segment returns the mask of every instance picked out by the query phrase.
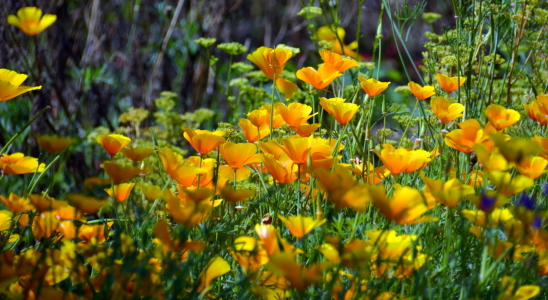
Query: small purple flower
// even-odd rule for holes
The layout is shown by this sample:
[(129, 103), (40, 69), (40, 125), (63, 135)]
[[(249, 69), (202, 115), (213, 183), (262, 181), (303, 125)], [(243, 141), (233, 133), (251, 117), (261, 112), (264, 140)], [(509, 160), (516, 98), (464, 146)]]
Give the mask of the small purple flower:
[(542, 219), (538, 216), (540, 215), (536, 214), (535, 215), (532, 225), (532, 229), (535, 230), (541, 228), (542, 224)]
[(543, 192), (545, 196), (546, 194), (548, 197), (548, 184), (547, 182), (544, 186)]
[(491, 197), (492, 196), (488, 196), (485, 192), (482, 192), (481, 195), (481, 201), (480, 206), (479, 208), (483, 211), (488, 211), (493, 207), (497, 200), (497, 199), (496, 195)]
[(534, 210), (536, 206), (535, 204), (535, 200), (530, 197), (529, 195), (524, 192), (525, 193), (522, 193), (518, 201), (518, 205), (523, 207), (529, 210)]

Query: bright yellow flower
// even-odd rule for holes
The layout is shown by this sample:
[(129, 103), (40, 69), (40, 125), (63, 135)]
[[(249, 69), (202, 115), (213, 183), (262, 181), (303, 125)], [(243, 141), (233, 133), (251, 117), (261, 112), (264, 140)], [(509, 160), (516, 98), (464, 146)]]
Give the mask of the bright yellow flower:
[(434, 95), (435, 95), (435, 88), (432, 86), (424, 86), (424, 87), (412, 81), (408, 83), (408, 86), (415, 97), (420, 101), (428, 98)]
[(538, 145), (541, 150), (539, 154), (542, 157), (546, 159), (548, 159), (548, 138), (536, 136), (532, 138), (531, 141)]
[(413, 172), (421, 168), (431, 161), (431, 153), (422, 149), (414, 150), (409, 150), (404, 148), (396, 149), (391, 144), (383, 144), (383, 148), (380, 152), (375, 150), (376, 154), (390, 172), (395, 175), (399, 174), (403, 172), (408, 173)]
[(286, 226), (294, 237), (301, 238), (310, 233), (314, 229), (322, 225), (327, 221), (326, 219), (318, 220), (311, 218), (313, 217), (294, 216), (290, 216), (286, 218), (280, 215), (277, 215), (280, 219)]
[(297, 126), (292, 128), (299, 136), (303, 137), (307, 137), (309, 136), (319, 128), (321, 127), (321, 124), (317, 123), (313, 124), (305, 124)]
[(135, 185), (135, 183), (122, 183), (124, 184), (114, 185), (112, 188), (108, 188), (104, 189), (110, 197), (114, 198), (116, 201), (120, 202), (124, 202), (129, 196), (132, 190)]
[(521, 174), (532, 179), (535, 179), (547, 172), (546, 168), (548, 164), (548, 160), (542, 157), (527, 156), (519, 162), (516, 166), (516, 170)]
[(240, 127), (245, 138), (248, 142), (253, 143), (258, 141), (266, 137), (270, 134), (270, 127), (264, 123), (259, 126), (254, 125), (252, 121), (243, 118), (239, 120), (238, 124)]
[(493, 172), (488, 174), (490, 181), (495, 185), (498, 192), (503, 195), (508, 196), (514, 195), (519, 193), (526, 189), (534, 186), (534, 182), (533, 179), (526, 177), (522, 175), (517, 175), (512, 178), (511, 173), (507, 172)]
[[(292, 169), (293, 163), (288, 157), (287, 160), (280, 160), (274, 157), (270, 154), (263, 154), (262, 158), (265, 168), (268, 172), (277, 182), (281, 184), (290, 183), (297, 179), (297, 177), (294, 173)], [(283, 155), (286, 157), (288, 155)]]
[(320, 103), (320, 104), (325, 110), (328, 114), (333, 114), (333, 113), (330, 109), (329, 103), (330, 104), (338, 104), (343, 103), (347, 100), (343, 98), (330, 98), (328, 99), (323, 97), (319, 97)]
[(488, 172), (505, 171), (511, 168), (512, 164), (507, 162), (503, 155), (499, 154), (498, 148), (494, 148), (490, 154), (488, 147), (483, 144), (474, 144), (473, 149), (476, 154), (478, 161), (484, 169)]
[(325, 64), (321, 64), (317, 70), (311, 67), (306, 67), (299, 70), (296, 73), (297, 78), (311, 85), (317, 89), (322, 90), (329, 86), (333, 80), (343, 75), (339, 71), (330, 65)]
[(219, 256), (216, 256), (209, 260), (209, 261), (202, 272), (198, 277), (200, 284), (198, 287), (198, 293), (202, 292), (205, 289), (210, 288), (212, 280), (227, 273), (230, 271), (230, 266), (226, 260)]
[(297, 85), (294, 83), (284, 78), (279, 77), (281, 78), (276, 78), (276, 87), (277, 87), (279, 91), (283, 93), (286, 99), (291, 99), (296, 93), (299, 90)]
[(371, 97), (378, 95), (387, 89), (387, 88), (391, 82), (381, 82), (377, 80), (374, 78), (366, 79), (363, 77), (358, 77), (358, 79), (362, 88), (366, 94), (367, 94)]
[(47, 14), (43, 15), (42, 10), (36, 7), (23, 7), (17, 11), (17, 16), (13, 15), (8, 15), (7, 22), (12, 25), (16, 26), (27, 35), (35, 35), (43, 31), (57, 20), (57, 15)]
[(128, 148), (123, 148), (121, 151), (124, 155), (125, 156), (135, 162), (143, 161), (145, 159), (149, 156), (154, 152), (154, 149), (150, 148), (132, 148), (126, 147)]
[(438, 180), (422, 176), (422, 179), (426, 186), (422, 193), (428, 192), (431, 193), (436, 200), (449, 207), (454, 207), (459, 204), (463, 197), (475, 193), (474, 187), (467, 185), (463, 185), (457, 178), (450, 179), (445, 182), (442, 180)]
[(410, 187), (403, 187), (396, 189), (396, 190), (391, 200), (387, 198), (385, 189), (383, 185), (376, 186), (370, 186), (368, 190), (371, 196), (371, 200), (386, 218), (400, 224), (410, 224), (420, 222), (417, 218), (424, 214), (428, 209), (423, 200), (422, 196), (419, 191)]
[(516, 123), (520, 120), (520, 114), (516, 111), (512, 109), (507, 109), (504, 107), (499, 105), (491, 104), (486, 108), (485, 112), (486, 116), (489, 121), (497, 130), (501, 130), (512, 125)]
[(466, 78), (464, 77), (457, 76), (451, 77), (447, 77), (449, 76), (439, 73), (437, 73), (437, 78), (438, 82), (442, 88), (442, 89), (448, 93), (450, 93), (456, 90), (466, 82)]
[(331, 43), (332, 45), (330, 49), (331, 50), (336, 53), (358, 59), (358, 54), (354, 51), (358, 46), (358, 42), (354, 41), (347, 45), (344, 45), (345, 31), (343, 28), (339, 27), (336, 28), (336, 34), (329, 26), (323, 26), (317, 29), (317, 38)]
[(317, 114), (311, 114), (312, 110), (311, 106), (303, 104), (297, 102), (293, 102), (287, 106), (282, 103), (276, 103), (275, 106), (276, 109), (280, 114), (286, 123), (291, 127), (295, 127), (301, 125), (306, 124), (307, 120), (311, 118)]
[(131, 141), (131, 139), (122, 135), (116, 134), (112, 134), (108, 135), (104, 134), (102, 134), (97, 137), (97, 141), (110, 155), (114, 155), (118, 153), (121, 149), (128, 145)]
[(83, 194), (69, 193), (65, 197), (69, 203), (80, 211), (85, 214), (94, 214), (98, 212), (101, 207), (105, 205), (107, 201), (93, 197), (84, 195)]
[(287, 61), (292, 57), (292, 52), (287, 49), (278, 48), (274, 49), (263, 46), (259, 48), (252, 53), (247, 55), (247, 58), (260, 68), (266, 76), (273, 80), (274, 76), (279, 77), (283, 70)]
[(185, 138), (191, 145), (200, 155), (204, 155), (208, 153), (212, 150), (216, 148), (220, 145), (225, 142), (225, 139), (223, 138), (224, 132), (220, 131), (211, 132), (206, 130), (194, 130), (186, 128), (182, 128), (185, 131), (184, 136)]
[(443, 123), (447, 123), (452, 121), (458, 118), (463, 116), (463, 112), (465, 108), (463, 104), (457, 103), (452, 103), (449, 99), (442, 97), (438, 97), (431, 98), (431, 102), (430, 102), (432, 109), (442, 124)]
[(257, 162), (261, 162), (260, 154), (256, 154), (257, 148), (254, 144), (250, 143), (238, 143), (226, 142), (221, 145), (219, 149), (221, 155), (232, 169), (238, 169), (243, 167), (248, 164), (256, 163)]
[(22, 153), (14, 153), (10, 155), (0, 154), (0, 169), (4, 175), (17, 175), (30, 173), (41, 172), (46, 168), (44, 163), (39, 164), (37, 158), (26, 156)]
[(0, 69), (0, 102), (9, 100), (29, 91), (33, 90), (37, 90), (42, 88), (42, 86), (33, 87), (19, 86), (25, 81), (28, 76), (24, 74), (19, 74), (13, 71), (6, 69)]
[(484, 138), (484, 132), (481, 128), (481, 126), (477, 120), (473, 119), (470, 119), (465, 121), (457, 124), (461, 129), (456, 129), (447, 134), (444, 139), (446, 144), (450, 147), (464, 153), (471, 153), (473, 150), (473, 146), (478, 143), (481, 143)]
[(325, 104), (329, 107), (329, 109), (336, 120), (340, 125), (345, 125), (352, 120), (352, 119), (356, 113), (359, 108), (360, 107), (356, 104), (352, 103), (329, 103)]
[(335, 69), (342, 73), (343, 72), (349, 69), (356, 67), (358, 65), (356, 61), (352, 59), (344, 58), (339, 54), (331, 51), (329, 50), (320, 50), (320, 55), (322, 58), (325, 64), (329, 64), (330, 65)]
[(149, 170), (145, 168), (143, 169), (136, 167), (128, 166), (124, 166), (112, 161), (105, 161), (102, 165), (105, 171), (115, 184), (126, 182), (136, 176), (144, 176)]

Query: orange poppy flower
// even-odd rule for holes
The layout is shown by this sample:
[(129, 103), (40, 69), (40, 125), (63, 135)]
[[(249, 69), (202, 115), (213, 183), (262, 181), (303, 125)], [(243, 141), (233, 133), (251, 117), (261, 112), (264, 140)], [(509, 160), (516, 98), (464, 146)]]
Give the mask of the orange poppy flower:
[(135, 162), (143, 161), (145, 159), (149, 156), (154, 152), (154, 149), (150, 148), (129, 148), (129, 147), (121, 150), (121, 151), (124, 155), (125, 156)]
[(328, 106), (333, 115), (337, 122), (341, 125), (345, 125), (352, 120), (352, 119), (356, 113), (359, 108), (360, 107), (356, 104), (352, 103), (326, 103), (326, 106)]
[(509, 163), (504, 157), (503, 155), (499, 153), (498, 148), (494, 148), (489, 154), (490, 150), (486, 145), (482, 144), (476, 144), (472, 147), (477, 156), (478, 162), (486, 172), (505, 171), (511, 168), (513, 164)]
[(299, 70), (296, 73), (297, 78), (311, 85), (317, 89), (322, 90), (326, 88), (332, 81), (338, 77), (342, 76), (342, 73), (341, 73), (330, 65), (325, 64), (321, 64), (317, 70), (311, 67), (306, 67)]
[(378, 184), (390, 175), (390, 171), (384, 166), (378, 167), (375, 168), (371, 162), (362, 161), (362, 162), (357, 158), (353, 161), (352, 166), (346, 167), (350, 170), (358, 177), (361, 178), (363, 174), (365, 176), (364, 181), (369, 184)]
[(542, 157), (527, 156), (519, 161), (519, 162), (516, 166), (516, 170), (521, 174), (532, 179), (535, 179), (547, 172), (546, 168), (548, 164), (548, 160)]
[(48, 14), (43, 15), (43, 11), (36, 7), (23, 7), (17, 11), (17, 16), (13, 15), (9, 15), (7, 19), (8, 23), (17, 27), (27, 35), (35, 35), (40, 33), (56, 21), (57, 18), (56, 15)]
[(466, 78), (464, 77), (459, 76), (449, 77), (448, 76), (441, 73), (437, 73), (437, 78), (438, 82), (442, 88), (442, 89), (448, 93), (450, 93), (456, 90), (466, 82)]
[(34, 207), (35, 207), (37, 211), (41, 213), (47, 211), (55, 210), (64, 206), (68, 206), (68, 203), (64, 201), (59, 201), (54, 198), (47, 195), (31, 194), (32, 195), (28, 195), (29, 199), (29, 200)]
[(50, 153), (55, 153), (63, 151), (76, 141), (76, 139), (61, 136), (43, 135), (37, 135), (36, 140), (39, 146), (47, 152)]
[(109, 134), (111, 135), (102, 134), (97, 137), (97, 141), (110, 155), (114, 155), (118, 153), (121, 149), (128, 145), (131, 141), (131, 139), (122, 135), (116, 134)]
[(291, 138), (289, 139), (285, 138), (281, 140), (283, 144), (282, 149), (292, 161), (296, 164), (300, 165), (304, 165), (308, 162), (310, 146), (309, 138), (300, 137), (296, 138)]
[(108, 233), (111, 225), (112, 227), (113, 222), (107, 222), (106, 224), (90, 225), (85, 224), (81, 226), (78, 231), (78, 238), (83, 240), (79, 244), (89, 244), (95, 241), (99, 243), (106, 241), (105, 232)]
[(281, 184), (290, 183), (297, 179), (297, 176), (294, 174), (292, 166), (293, 166), (293, 162), (288, 159), (283, 160), (281, 159), (275, 159), (272, 155), (268, 154), (262, 154), (262, 160), (267, 171), (277, 182)]
[(530, 104), (525, 104), (525, 109), (529, 117), (533, 120), (537, 121), (538, 123), (539, 124), (544, 126), (548, 124), (548, 119), (547, 114), (543, 113), (541, 107), (541, 103), (540, 105), (538, 101), (534, 101)]
[(27, 198), (20, 197), (15, 194), (11, 193), (10, 194), (7, 198), (4, 196), (0, 195), (0, 202), (7, 208), (14, 213), (21, 213), (34, 210), (35, 208), (30, 202)]
[(186, 162), (184, 160), (182, 156), (174, 152), (170, 149), (166, 147), (167, 148), (158, 151), (164, 169), (169, 176), (180, 184), (186, 187), (190, 186), (195, 185), (197, 178), (197, 174), (204, 174), (208, 172), (205, 162), (206, 160), (203, 161), (203, 168), (198, 167), (198, 165)]
[(290, 216), (286, 218), (278, 214), (279, 219), (284, 223), (294, 237), (301, 238), (310, 233), (314, 229), (324, 224), (327, 220), (326, 219), (318, 220), (311, 217), (295, 216)]
[(279, 91), (283, 93), (286, 99), (290, 99), (294, 97), (294, 96), (297, 92), (299, 90), (297, 85), (294, 83), (284, 78), (279, 77), (281, 78), (276, 78), (276, 87), (277, 87)]
[[(204, 201), (198, 202), (191, 200), (195, 195), (190, 195), (193, 197), (187, 197), (183, 200), (173, 195), (171, 191), (166, 191), (164, 198), (167, 210), (174, 221), (187, 227), (190, 228), (207, 219), (212, 206), (210, 201)], [(210, 193), (210, 198), (212, 198), (212, 193)]]
[(408, 83), (408, 86), (411, 91), (416, 98), (420, 101), (428, 98), (434, 95), (435, 95), (435, 88), (432, 86), (424, 86), (424, 87), (412, 81)]
[(274, 159), (278, 160), (279, 159), (281, 154), (284, 153), (282, 146), (276, 141), (274, 140), (270, 140), (272, 141), (264, 142), (260, 142), (257, 144), (259, 148), (263, 153), (272, 155)]
[(246, 140), (251, 143), (256, 142), (266, 137), (270, 134), (270, 127), (264, 123), (260, 126), (255, 126), (250, 120), (241, 118), (238, 123)]
[(65, 197), (68, 202), (80, 211), (85, 214), (94, 214), (98, 212), (101, 207), (105, 205), (107, 201), (93, 197), (87, 196), (82, 194), (70, 193), (65, 196)]
[(200, 155), (204, 155), (208, 153), (212, 150), (216, 148), (220, 145), (225, 142), (225, 139), (223, 138), (224, 132), (220, 131), (211, 132), (206, 130), (193, 130), (186, 128), (182, 128), (185, 132), (184, 135), (185, 138), (191, 145)]
[(457, 124), (461, 128), (452, 131), (447, 134), (444, 139), (447, 146), (467, 154), (473, 151), (473, 146), (478, 143), (481, 143), (484, 137), (483, 131), (478, 121), (474, 119), (470, 119), (465, 121)]
[(369, 192), (371, 196), (371, 200), (373, 203), (381, 212), (386, 218), (400, 224), (411, 224), (422, 221), (416, 219), (428, 211), (428, 207), (424, 203), (422, 196), (418, 190), (408, 187), (397, 188), (391, 200), (387, 198), (385, 189), (383, 185), (374, 186), (374, 185), (369, 187)]
[(264, 105), (259, 108), (259, 110), (265, 110), (266, 112), (266, 116), (265, 121), (267, 125), (273, 128), (277, 128), (286, 124), (278, 109), (275, 104), (272, 119), (273, 117), (272, 124), (274, 125), (271, 125), (271, 119), (270, 121), (271, 111), (271, 105)]
[(316, 113), (311, 115), (312, 107), (307, 105), (296, 102), (293, 102), (287, 106), (282, 103), (276, 103), (275, 106), (276, 109), (280, 114), (286, 123), (291, 127), (295, 127), (301, 125), (306, 124), (307, 120), (313, 117)]
[(404, 148), (396, 149), (391, 144), (382, 144), (383, 148), (380, 152), (375, 150), (376, 154), (390, 172), (395, 175), (399, 174), (403, 172), (408, 173), (413, 172), (423, 167), (431, 161), (431, 153), (422, 149), (416, 150), (409, 150)]
[(358, 211), (363, 212), (370, 201), (369, 195), (364, 185), (358, 185), (355, 178), (350, 171), (340, 165), (335, 165), (332, 171), (322, 168), (315, 169), (314, 175), (318, 181), (323, 190), (325, 190), (329, 196), (329, 200), (335, 205), (335, 208), (340, 209), (347, 207), (351, 207)]
[(486, 108), (485, 112), (486, 116), (489, 121), (497, 130), (501, 130), (512, 125), (516, 123), (520, 120), (520, 114), (516, 111), (512, 109), (507, 109), (504, 107), (499, 105), (491, 104)]
[[(295, 254), (287, 253), (280, 253), (271, 257), (268, 264), (268, 270), (275, 276), (281, 276), (289, 282), (293, 288), (300, 290), (304, 290), (311, 285), (315, 283), (321, 282), (324, 271), (332, 266), (332, 263), (327, 262), (314, 264), (309, 267), (306, 267), (297, 262)], [(282, 299), (286, 297), (278, 297), (279, 294), (273, 294), (271, 299)], [(268, 297), (264, 299), (271, 298)]]
[(292, 57), (292, 53), (290, 50), (278, 48), (274, 49), (262, 46), (264, 47), (260, 47), (252, 53), (247, 55), (247, 58), (260, 68), (266, 76), (273, 80), (274, 76), (279, 77), (283, 70), (287, 61)]
[(235, 189), (231, 187), (227, 187), (220, 190), (221, 194), (221, 197), (225, 200), (232, 203), (236, 203), (240, 201), (248, 200), (256, 194), (256, 190), (241, 190)]
[(531, 141), (532, 141), (538, 145), (540, 146), (541, 150), (540, 156), (546, 159), (548, 159), (548, 138), (536, 136), (531, 139)]
[(359, 58), (358, 54), (354, 51), (358, 46), (358, 42), (354, 41), (346, 46), (341, 42), (344, 41), (346, 31), (340, 27), (335, 28), (336, 32), (327, 26), (323, 26), (317, 29), (316, 35), (318, 39), (326, 41), (331, 43), (330, 51), (331, 50), (336, 53), (358, 59)]
[(254, 144), (250, 143), (240, 143), (238, 144), (230, 142), (226, 142), (220, 146), (220, 153), (230, 167), (234, 169), (238, 169), (243, 167), (248, 164), (259, 162), (261, 161), (260, 154), (256, 154), (257, 148)]
[(319, 51), (321, 57), (325, 64), (331, 65), (333, 68), (342, 73), (343, 72), (347, 70), (358, 66), (357, 62), (353, 59), (344, 58), (339, 54), (325, 49)]
[(371, 97), (378, 95), (387, 89), (387, 88), (391, 82), (381, 82), (377, 80), (374, 78), (366, 79), (363, 77), (358, 77), (359, 82), (360, 80), (360, 85), (366, 94), (367, 94)]
[(200, 282), (197, 291), (199, 293), (211, 286), (211, 283), (214, 279), (227, 273), (231, 270), (229, 263), (225, 260), (218, 256), (214, 256), (216, 257), (211, 258), (206, 266), (203, 271), (199, 274), (198, 278)]
[(45, 238), (51, 237), (54, 233), (59, 231), (59, 227), (60, 223), (55, 212), (51, 211), (41, 213), (33, 218), (32, 231), (35, 239), (39, 240)]
[(41, 172), (46, 168), (44, 163), (39, 164), (37, 158), (26, 156), (22, 153), (14, 153), (10, 155), (0, 154), (0, 168), (4, 175), (17, 175), (30, 173)]
[(136, 176), (141, 176), (145, 175), (150, 170), (129, 166), (124, 166), (112, 161), (107, 161), (102, 164), (105, 171), (115, 184), (118, 184), (129, 181), (131, 179)]
[(452, 121), (458, 118), (463, 116), (462, 112), (463, 112), (465, 108), (463, 104), (457, 103), (452, 103), (449, 99), (442, 97), (438, 96), (431, 99), (431, 102), (430, 102), (432, 109), (438, 118), (441, 123), (447, 123)]
[(333, 114), (333, 113), (330, 109), (330, 104), (338, 104), (343, 103), (347, 100), (343, 98), (330, 98), (328, 99), (323, 97), (319, 97), (320, 103), (320, 104), (328, 114)]
[(112, 188), (108, 188), (104, 189), (110, 197), (114, 198), (116, 201), (120, 202), (124, 202), (129, 196), (132, 190), (135, 185), (135, 183), (122, 183), (124, 184), (114, 185)]
[(303, 137), (307, 137), (309, 136), (319, 128), (321, 127), (321, 124), (316, 123), (314, 124), (306, 124), (293, 127), (292, 128), (299, 136)]
[(247, 116), (250, 121), (253, 125), (258, 127), (263, 125), (266, 124), (268, 117), (269, 119), (269, 114), (268, 114), (266, 109), (262, 108), (259, 108), (248, 113)]

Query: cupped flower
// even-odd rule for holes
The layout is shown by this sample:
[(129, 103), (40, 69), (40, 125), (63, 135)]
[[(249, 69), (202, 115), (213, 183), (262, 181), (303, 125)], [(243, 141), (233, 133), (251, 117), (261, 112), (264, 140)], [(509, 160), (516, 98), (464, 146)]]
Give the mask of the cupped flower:
[(419, 217), (429, 210), (424, 202), (422, 196), (419, 191), (410, 187), (403, 187), (396, 189), (392, 199), (388, 199), (383, 185), (375, 185), (368, 188), (372, 203), (377, 207), (386, 218), (400, 224), (410, 224), (420, 222)]
[(450, 93), (456, 90), (466, 82), (466, 78), (464, 77), (458, 76), (450, 77), (441, 73), (437, 73), (437, 78), (438, 82), (442, 88), (442, 89), (448, 93)]
[(301, 238), (310, 233), (315, 228), (320, 226), (326, 222), (326, 219), (318, 220), (311, 218), (313, 217), (294, 216), (290, 216), (286, 218), (280, 215), (277, 215), (287, 227), (292, 235), (298, 238)]
[(126, 147), (128, 148), (123, 148), (121, 151), (124, 155), (125, 156), (135, 162), (143, 161), (145, 159), (151, 155), (154, 151), (154, 149), (150, 148), (134, 148)]
[(449, 99), (442, 97), (438, 96), (431, 99), (431, 102), (430, 102), (432, 109), (438, 118), (441, 123), (447, 123), (452, 121), (458, 118), (463, 116), (463, 112), (465, 108), (463, 104), (457, 103), (452, 103)]
[(13, 15), (9, 15), (7, 19), (8, 23), (17, 27), (27, 35), (36, 35), (40, 33), (55, 22), (58, 17), (56, 15), (48, 14), (43, 15), (43, 11), (36, 7), (23, 7), (17, 11), (17, 16)]
[(114, 199), (119, 202), (124, 202), (129, 196), (132, 190), (135, 185), (135, 183), (124, 183), (122, 184), (115, 185), (111, 188), (108, 188), (104, 189), (107, 194)]
[(432, 86), (424, 86), (424, 87), (412, 81), (408, 83), (408, 86), (412, 93), (419, 101), (424, 100), (434, 95), (435, 95), (435, 88)]
[(36, 140), (39, 146), (47, 152), (50, 153), (55, 153), (63, 151), (76, 141), (76, 139), (61, 136), (51, 135), (37, 135)]
[(383, 144), (383, 149), (375, 152), (384, 165), (392, 174), (396, 175), (403, 172), (408, 173), (413, 172), (421, 168), (431, 161), (431, 153), (425, 150), (420, 149), (418, 150), (410, 150), (403, 148), (395, 149), (391, 144)]
[(360, 80), (360, 85), (366, 94), (367, 94), (371, 97), (378, 95), (387, 89), (387, 88), (391, 82), (381, 82), (377, 80), (374, 78), (366, 79), (363, 77), (358, 77), (359, 82)]
[(486, 116), (489, 121), (497, 130), (501, 130), (512, 125), (516, 123), (520, 120), (520, 113), (512, 109), (507, 109), (501, 105), (491, 104), (486, 108), (485, 112)]
[(336, 104), (343, 103), (347, 100), (343, 98), (330, 98), (328, 99), (323, 97), (319, 97), (320, 103), (321, 106), (325, 109), (328, 114), (333, 114), (333, 113), (330, 109), (330, 104)]
[(447, 134), (444, 139), (447, 146), (467, 154), (473, 151), (473, 146), (477, 143), (481, 143), (484, 137), (484, 134), (478, 121), (474, 119), (470, 119), (465, 121), (457, 124), (461, 128), (452, 131)]
[(292, 52), (287, 49), (278, 48), (274, 49), (262, 46), (264, 47), (260, 47), (252, 53), (247, 55), (247, 58), (260, 68), (266, 76), (273, 80), (274, 78), (279, 76), (283, 70), (287, 61), (292, 57)]
[(297, 92), (299, 90), (297, 85), (294, 83), (284, 78), (279, 77), (281, 78), (276, 78), (276, 86), (280, 92), (284, 95), (286, 99), (290, 99), (294, 97), (294, 96)]
[(122, 135), (116, 134), (112, 134), (108, 135), (104, 134), (102, 134), (97, 137), (97, 141), (110, 155), (114, 155), (118, 153), (121, 149), (128, 145), (131, 141), (131, 139)]
[(241, 118), (238, 123), (246, 140), (251, 143), (256, 142), (264, 138), (270, 134), (270, 127), (264, 123), (259, 126), (255, 126), (250, 120)]
[(4, 175), (17, 175), (30, 173), (41, 172), (46, 168), (44, 163), (39, 164), (38, 159), (30, 156), (26, 156), (22, 153), (14, 153), (10, 155), (2, 154), (0, 156), (0, 168)]
[(338, 77), (343, 75), (336, 69), (333, 66), (325, 64), (321, 64), (317, 70), (311, 67), (306, 67), (299, 70), (296, 73), (297, 78), (311, 85), (317, 89), (322, 90), (326, 88), (332, 81)]
[(186, 128), (182, 128), (185, 131), (184, 136), (185, 138), (197, 152), (203, 155), (208, 153), (226, 141), (223, 137), (224, 132), (220, 131), (211, 132), (206, 130), (193, 130)]
[(34, 90), (38, 90), (42, 88), (42, 86), (33, 87), (19, 86), (27, 79), (28, 75), (22, 74), (6, 69), (0, 69), (0, 102), (9, 100), (29, 91)]
[(260, 154), (256, 154), (257, 148), (254, 144), (250, 143), (240, 143), (226, 142), (220, 146), (220, 153), (227, 163), (232, 169), (238, 169), (244, 167), (245, 165), (254, 163), (261, 162), (261, 158)]
[(312, 110), (312, 107), (308, 105), (299, 103), (297, 102), (293, 102), (287, 106), (282, 103), (276, 103), (275, 106), (276, 109), (280, 114), (285, 122), (291, 127), (295, 127), (301, 125), (306, 124), (308, 119), (312, 118), (316, 114), (311, 114)]
[(352, 59), (344, 58), (339, 54), (325, 49), (326, 50), (321, 50), (319, 53), (325, 64), (331, 65), (332, 67), (342, 73), (343, 72), (349, 69), (356, 67), (358, 65), (356, 61)]
[(329, 109), (332, 113), (337, 122), (341, 125), (344, 125), (351, 121), (354, 116), (359, 108), (360, 107), (356, 104), (352, 103), (328, 103), (327, 106), (329, 106)]

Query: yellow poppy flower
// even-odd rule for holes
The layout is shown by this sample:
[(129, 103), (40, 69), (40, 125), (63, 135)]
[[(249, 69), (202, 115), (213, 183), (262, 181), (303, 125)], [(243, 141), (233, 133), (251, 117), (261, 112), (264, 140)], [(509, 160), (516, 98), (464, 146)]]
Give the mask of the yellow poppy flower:
[(65, 197), (68, 202), (80, 211), (85, 214), (94, 214), (98, 212), (100, 208), (106, 204), (107, 202), (104, 200), (84, 195), (83, 194), (69, 193)]
[(366, 79), (363, 77), (358, 77), (359, 82), (360, 80), (360, 85), (366, 94), (367, 94), (371, 97), (378, 95), (387, 89), (387, 88), (391, 82), (381, 82), (377, 80), (374, 78)]
[(274, 49), (262, 46), (264, 47), (260, 47), (252, 53), (247, 55), (247, 58), (260, 68), (266, 76), (273, 80), (274, 76), (279, 77), (283, 70), (287, 61), (292, 57), (292, 52), (287, 49), (278, 48)]
[(230, 142), (226, 142), (221, 145), (219, 149), (221, 155), (225, 160), (230, 167), (234, 169), (238, 169), (244, 167), (245, 165), (261, 161), (260, 154), (256, 154), (257, 148), (254, 144), (250, 143), (240, 143), (238, 144)]
[(43, 135), (37, 135), (36, 140), (39, 146), (47, 152), (50, 153), (55, 153), (60, 152), (64, 150), (76, 141), (76, 139), (61, 136)]
[(311, 218), (313, 217), (294, 216), (290, 216), (286, 218), (280, 215), (278, 215), (281, 221), (286, 225), (290, 232), (294, 237), (301, 238), (310, 233), (314, 229), (322, 225), (326, 222), (326, 219), (318, 220)]
[(458, 76), (450, 77), (441, 73), (437, 73), (437, 78), (438, 82), (442, 88), (442, 89), (448, 93), (450, 93), (456, 90), (466, 82), (466, 78), (464, 77)]
[(132, 190), (135, 185), (135, 183), (123, 183), (121, 184), (115, 185), (111, 188), (107, 188), (103, 190), (109, 195), (109, 196), (113, 198), (117, 201), (120, 202), (124, 202), (129, 196)]
[(402, 187), (396, 190), (391, 200), (387, 198), (384, 186), (380, 185), (378, 186), (370, 186), (368, 189), (373, 203), (386, 218), (400, 224), (410, 224), (422, 221), (417, 217), (419, 217), (429, 210), (425, 204), (420, 192), (410, 187)]
[(486, 108), (485, 112), (486, 116), (489, 121), (497, 130), (501, 130), (512, 125), (516, 123), (520, 120), (520, 114), (516, 111), (512, 109), (507, 109), (504, 107), (499, 105), (491, 104)]
[(0, 154), (0, 169), (4, 175), (17, 175), (30, 173), (41, 172), (46, 168), (44, 163), (39, 164), (37, 158), (26, 156), (22, 153), (14, 153), (10, 155)]
[(308, 105), (296, 102), (292, 102), (287, 106), (282, 103), (276, 103), (275, 107), (286, 123), (291, 127), (295, 127), (301, 125), (306, 124), (307, 120), (308, 120), (318, 113), (312, 114), (312, 107)]
[(358, 63), (353, 59), (343, 58), (340, 54), (333, 52), (329, 50), (320, 50), (319, 52), (321, 57), (325, 64), (331, 65), (332, 67), (342, 73), (343, 72), (347, 70), (358, 66)]
[(311, 67), (306, 67), (299, 70), (296, 73), (297, 78), (313, 86), (318, 90), (323, 90), (330, 85), (332, 81), (338, 77), (343, 76), (340, 72), (330, 65), (325, 64), (321, 64), (317, 70)]
[(414, 150), (409, 150), (404, 148), (396, 149), (391, 144), (382, 144), (383, 148), (380, 152), (375, 150), (375, 153), (383, 163), (386, 168), (393, 174), (396, 175), (402, 173), (402, 172), (409, 173), (413, 172), (425, 166), (429, 162), (431, 161), (431, 153), (422, 149)]
[(121, 151), (124, 155), (125, 156), (135, 162), (143, 161), (145, 159), (149, 156), (154, 152), (154, 149), (150, 148), (132, 148), (126, 147), (121, 150)]
[(331, 43), (330, 51), (331, 50), (336, 53), (358, 59), (358, 54), (354, 51), (358, 46), (358, 42), (354, 41), (347, 45), (343, 43), (345, 36), (345, 30), (340, 27), (335, 28), (336, 32), (327, 26), (323, 26), (318, 29), (316, 35), (319, 40), (323, 40)]
[(43, 15), (42, 10), (36, 7), (23, 7), (17, 11), (17, 16), (13, 15), (8, 15), (7, 22), (12, 25), (16, 26), (27, 35), (35, 35), (40, 33), (56, 21), (57, 17), (56, 15), (48, 14)]
[(408, 83), (408, 86), (414, 96), (420, 101), (428, 98), (434, 95), (435, 95), (435, 88), (432, 86), (424, 86), (424, 87), (412, 81)]
[(200, 155), (204, 155), (208, 153), (212, 150), (216, 148), (221, 144), (225, 142), (225, 139), (223, 138), (224, 132), (220, 131), (211, 132), (206, 130), (194, 130), (186, 128), (182, 128), (185, 132), (184, 135), (185, 138), (191, 145)]
[(297, 85), (294, 83), (284, 78), (279, 77), (281, 78), (276, 78), (276, 86), (281, 93), (284, 94), (285, 98), (289, 100), (289, 99), (293, 98), (297, 91), (299, 90)]
[(463, 116), (463, 112), (465, 108), (463, 104), (457, 103), (452, 103), (449, 99), (442, 97), (438, 97), (431, 98), (431, 102), (430, 102), (432, 109), (438, 118), (441, 123), (447, 123), (452, 121), (458, 118)]

